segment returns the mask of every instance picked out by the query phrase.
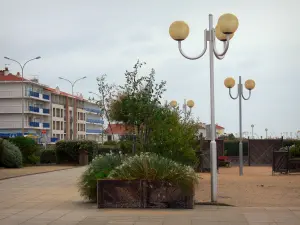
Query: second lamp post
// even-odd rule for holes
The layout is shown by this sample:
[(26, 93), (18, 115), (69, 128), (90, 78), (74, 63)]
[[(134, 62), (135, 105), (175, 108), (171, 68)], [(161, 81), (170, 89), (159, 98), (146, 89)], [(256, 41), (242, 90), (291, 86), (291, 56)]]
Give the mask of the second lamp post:
[(239, 76), (238, 92), (236, 97), (233, 97), (231, 91), (231, 90), (235, 85), (235, 81), (234, 79), (230, 77), (225, 79), (224, 84), (229, 90), (229, 94), (232, 99), (239, 99), (239, 145), (239, 164), (240, 162), (239, 171), (239, 175), (242, 176), (243, 174), (243, 145), (242, 140), (243, 142), (242, 129), (242, 99), (247, 100), (249, 100), (251, 96), (251, 90), (253, 90), (255, 86), (255, 81), (250, 79), (245, 82), (245, 88), (249, 90), (249, 96), (246, 98), (243, 93), (243, 85), (241, 81), (241, 76)]
[[(187, 102), (185, 98), (183, 106), (184, 117), (184, 120), (188, 119), (187, 118), (188, 113), (190, 113), (191, 113), (191, 111), (194, 106), (195, 105), (193, 100), (188, 100)], [(176, 100), (172, 100), (170, 103), (171, 107), (176, 108), (178, 104)], [(189, 107), (190, 111), (189, 109), (189, 112), (187, 111), (187, 107)]]

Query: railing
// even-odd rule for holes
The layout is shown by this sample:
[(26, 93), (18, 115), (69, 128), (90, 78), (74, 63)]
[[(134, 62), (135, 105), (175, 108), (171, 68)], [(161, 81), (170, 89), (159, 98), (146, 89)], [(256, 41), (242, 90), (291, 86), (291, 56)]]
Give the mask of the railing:
[(29, 111), (39, 113), (39, 108), (34, 106), (29, 106)]
[(87, 119), (87, 122), (91, 123), (95, 123), (104, 124), (104, 121), (100, 119)]
[(43, 128), (50, 128), (50, 123), (43, 123)]
[(102, 130), (88, 129), (87, 129), (86, 132), (87, 133), (93, 133), (100, 134), (104, 131)]
[(39, 98), (39, 93), (38, 92), (30, 91), (29, 94), (30, 96)]
[(58, 141), (59, 141), (59, 139), (55, 137), (51, 137), (53, 138), (50, 138), (50, 142), (54, 143)]
[(29, 122), (29, 126), (32, 127), (39, 127), (39, 122)]
[(43, 109), (43, 113), (48, 114), (50, 113), (50, 110), (45, 108)]
[(50, 96), (46, 94), (43, 94), (43, 99), (48, 100), (50, 100)]
[(85, 108), (83, 109), (89, 112), (100, 114), (101, 114), (101, 110), (99, 109), (87, 108)]

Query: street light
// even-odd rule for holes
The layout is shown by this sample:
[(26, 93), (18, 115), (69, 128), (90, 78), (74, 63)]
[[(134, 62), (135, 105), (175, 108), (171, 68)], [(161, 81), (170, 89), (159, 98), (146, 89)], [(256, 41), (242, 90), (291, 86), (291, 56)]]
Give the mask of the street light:
[(266, 140), (268, 137), (268, 130), (269, 129), (265, 128), (266, 136)]
[[(181, 54), (186, 58), (191, 60), (195, 60), (201, 58), (205, 53), (207, 49), (207, 42), (209, 42), (210, 71), (210, 97), (211, 119), (211, 139), (210, 146), (211, 168), (211, 201), (216, 203), (217, 199), (217, 155), (216, 142), (215, 111), (214, 88), (214, 56), (219, 59), (223, 59), (229, 47), (229, 41), (233, 36), (238, 27), (238, 20), (236, 16), (232, 14), (225, 14), (220, 17), (218, 21), (218, 24), (214, 30), (213, 23), (213, 15), (209, 13), (209, 29), (204, 29), (204, 49), (198, 56), (192, 57), (187, 56), (183, 51), (181, 47), (181, 41), (185, 40), (189, 33), (189, 27), (185, 22), (181, 21), (177, 21), (172, 23), (169, 29), (170, 36), (175, 40), (178, 41), (178, 47)], [(219, 53), (216, 49), (215, 42), (216, 42), (215, 37), (224, 43), (224, 47), (223, 52)]]
[[(87, 78), (85, 75), (84, 77), (82, 77), (78, 79), (73, 82), (71, 82), (71, 81), (67, 79), (62, 77), (58, 77), (59, 79), (64, 80), (70, 83), (72, 87), (72, 95), (73, 103), (72, 101), (73, 105), (73, 120), (71, 121), (74, 121), (75, 117), (75, 106), (74, 91), (74, 85), (80, 80)], [(72, 133), (71, 140), (74, 139), (74, 131)], [(73, 131), (74, 129), (74, 125), (72, 123), (73, 127)]]
[[(184, 119), (186, 120), (188, 113), (191, 113), (191, 111), (195, 104), (193, 100), (188, 100), (187, 102), (185, 98), (184, 100), (183, 109), (184, 115)], [(172, 108), (176, 108), (178, 104), (176, 100), (172, 100), (170, 103), (170, 105)], [(187, 106), (189, 108), (189, 112), (187, 110)]]
[(34, 60), (42, 58), (39, 56), (36, 57), (31, 59), (27, 61), (22, 65), (21, 63), (16, 60), (12, 59), (8, 57), (4, 57), (5, 59), (16, 62), (21, 68), (21, 73), (22, 79), (21, 83), (22, 91), (22, 136), (24, 136), (24, 69), (27, 63)]
[(254, 128), (254, 124), (251, 125), (252, 131), (252, 139), (254, 139), (254, 133), (253, 132)]
[(243, 141), (242, 130), (242, 99), (247, 100), (249, 100), (251, 96), (251, 90), (255, 88), (255, 82), (252, 80), (247, 80), (245, 83), (245, 88), (249, 90), (249, 94), (248, 98), (245, 98), (243, 92), (243, 86), (241, 80), (241, 76), (239, 76), (238, 92), (236, 97), (233, 97), (231, 91), (231, 90), (235, 85), (235, 81), (234, 79), (230, 77), (225, 79), (224, 84), (229, 90), (229, 94), (232, 99), (239, 99), (239, 140), (239, 159), (240, 163), (239, 170), (239, 175), (242, 176), (243, 174), (243, 146), (242, 139)]

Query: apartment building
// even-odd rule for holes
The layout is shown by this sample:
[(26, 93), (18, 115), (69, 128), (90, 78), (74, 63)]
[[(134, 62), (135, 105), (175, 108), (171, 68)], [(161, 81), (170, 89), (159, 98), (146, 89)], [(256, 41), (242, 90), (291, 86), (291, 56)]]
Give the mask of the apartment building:
[[(22, 120), (24, 123), (24, 134), (40, 138), (46, 135), (50, 135), (50, 125), (51, 117), (50, 113), (51, 97), (50, 93), (46, 90), (44, 85), (38, 83), (36, 79), (31, 80), (23, 79), (18, 72), (17, 75), (11, 75), (6, 67), (4, 70), (0, 70), (0, 137), (7, 137), (22, 136)], [(23, 92), (24, 100), (22, 97), (22, 82), (24, 87)], [(23, 105), (24, 109), (22, 114), (22, 98), (23, 100)]]
[(89, 140), (93, 140), (101, 143), (105, 141), (104, 138), (106, 139), (107, 138), (103, 136), (103, 128), (104, 122), (103, 117), (103, 113), (99, 108), (99, 106), (91, 101), (85, 101), (84, 103), (84, 107), (86, 114), (86, 139)]
[[(36, 138), (38, 142), (54, 143), (59, 140), (80, 139), (85, 139), (94, 140), (99, 142), (102, 140), (100, 137), (103, 130), (103, 121), (101, 118), (101, 112), (96, 104), (83, 99), (82, 95), (74, 96), (65, 92), (60, 91), (58, 87), (54, 89), (39, 83), (37, 79), (29, 80), (25, 79), (23, 80), (19, 73), (16, 75), (11, 74), (6, 67), (4, 70), (0, 70), (0, 137), (13, 137), (22, 135), (22, 116), (24, 119), (24, 134)], [(24, 118), (22, 115), (22, 82), (24, 85)]]

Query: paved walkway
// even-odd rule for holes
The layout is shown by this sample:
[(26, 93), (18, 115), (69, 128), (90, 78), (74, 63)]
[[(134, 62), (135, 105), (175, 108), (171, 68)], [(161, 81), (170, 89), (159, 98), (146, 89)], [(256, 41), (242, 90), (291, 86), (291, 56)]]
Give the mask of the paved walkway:
[(95, 204), (87, 203), (83, 202), (77, 191), (76, 183), (79, 176), (85, 168), (76, 168), (73, 169), (9, 179), (0, 181), (0, 225), (12, 225), (16, 224), (31, 225), (41, 224), (62, 225), (74, 224), (81, 225), (102, 225), (106, 224), (113, 225), (130, 225), (134, 224), (139, 225), (194, 225), (198, 224), (209, 225), (277, 225), (300, 225), (300, 207), (271, 208), (263, 207), (258, 208), (252, 207), (228, 207), (206, 206), (198, 206), (193, 210), (101, 210), (97, 209)]
[(0, 180), (9, 178), (16, 177), (33, 174), (43, 173), (51, 171), (56, 171), (66, 169), (74, 168), (74, 166), (70, 165), (45, 165), (41, 166), (29, 166), (21, 168), (8, 168), (10, 169), (4, 168), (0, 168)]

